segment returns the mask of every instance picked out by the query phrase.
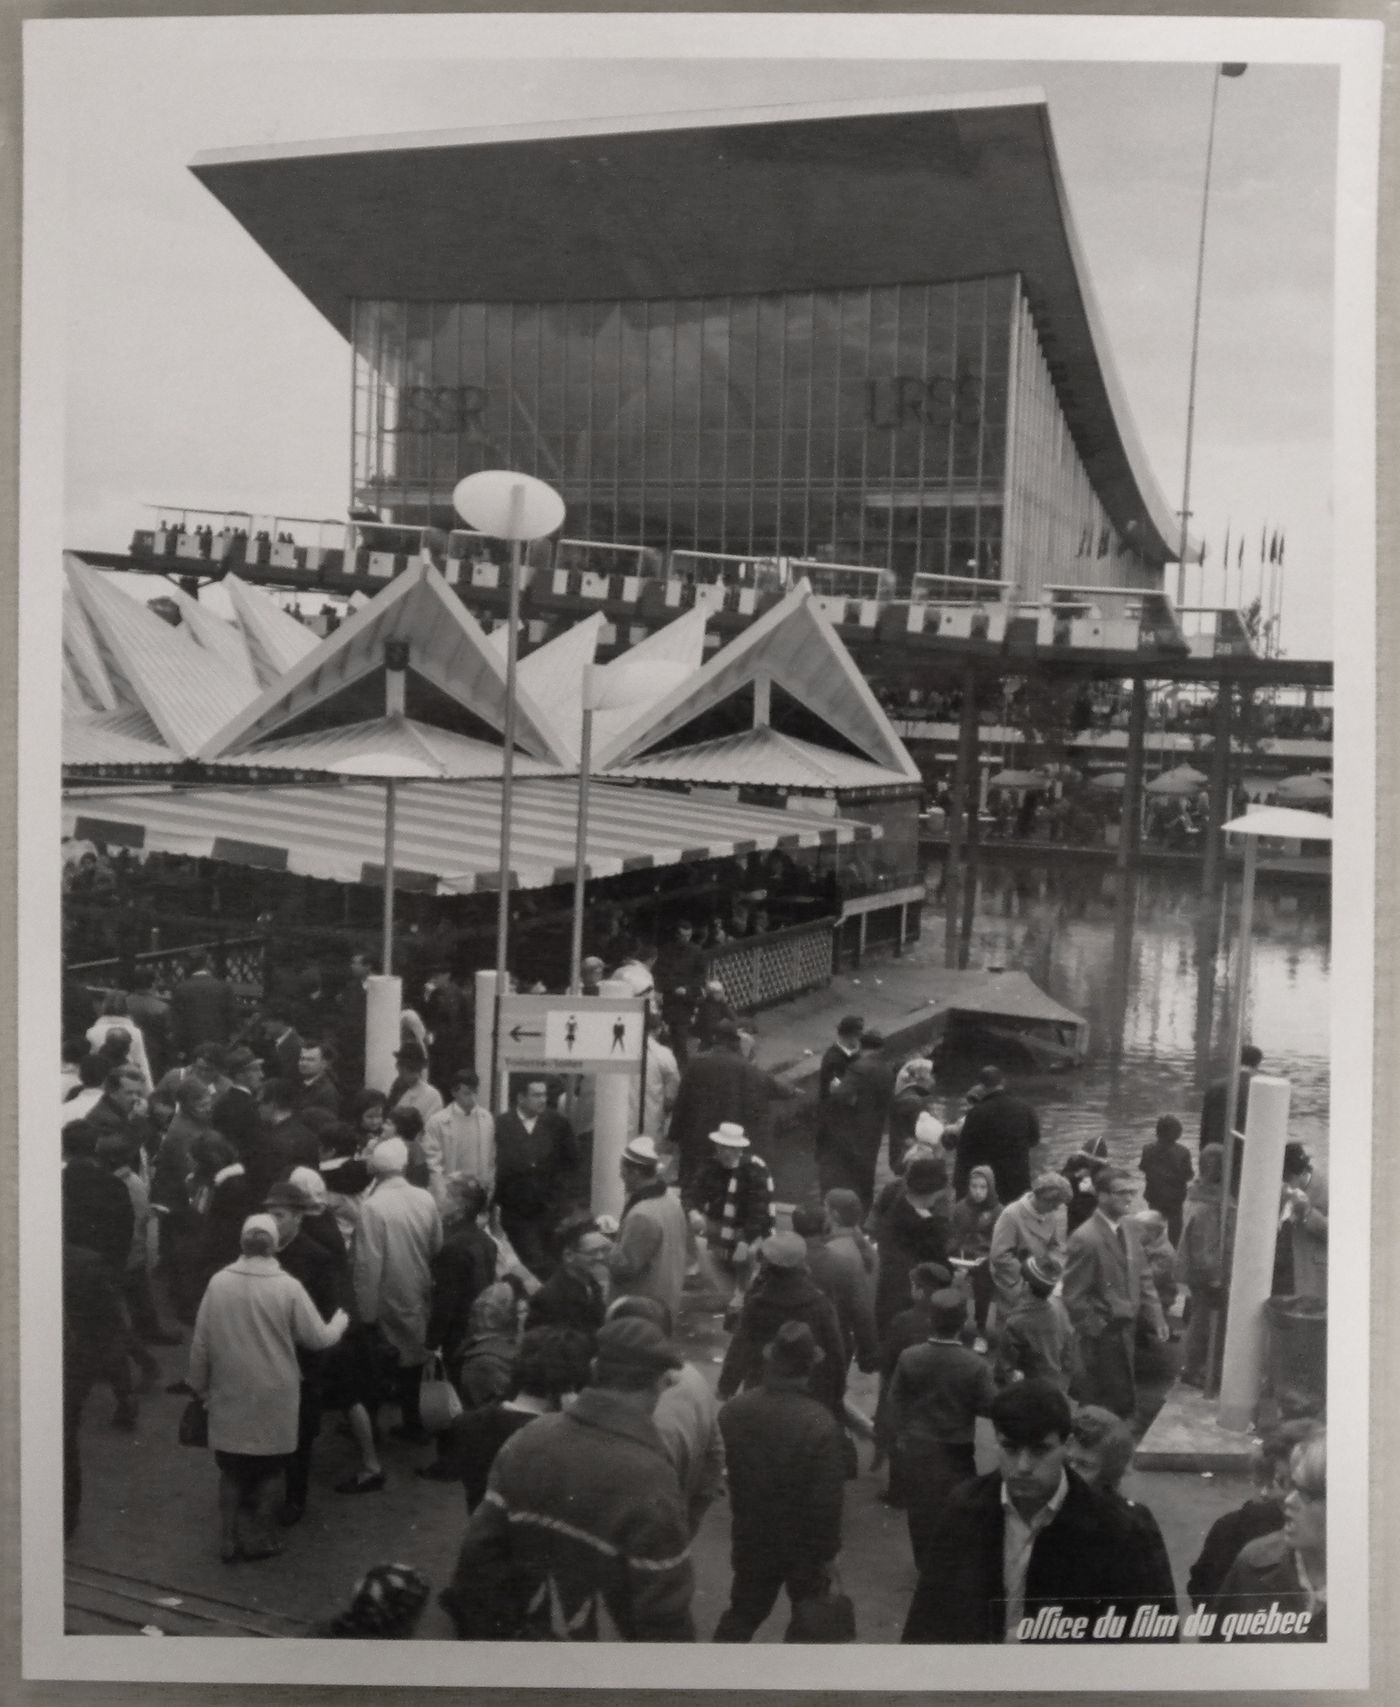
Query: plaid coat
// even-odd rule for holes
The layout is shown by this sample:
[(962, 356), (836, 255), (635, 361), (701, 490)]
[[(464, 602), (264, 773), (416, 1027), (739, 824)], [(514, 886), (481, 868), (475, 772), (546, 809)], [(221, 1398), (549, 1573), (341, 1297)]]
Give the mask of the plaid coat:
[(739, 1242), (752, 1244), (771, 1233), (775, 1224), (772, 1210), (773, 1182), (764, 1159), (750, 1151), (743, 1154), (737, 1169), (729, 1170), (714, 1156), (707, 1158), (695, 1177), (686, 1198), (686, 1208), (697, 1208), (708, 1222), (717, 1225), (720, 1254), (730, 1253)]

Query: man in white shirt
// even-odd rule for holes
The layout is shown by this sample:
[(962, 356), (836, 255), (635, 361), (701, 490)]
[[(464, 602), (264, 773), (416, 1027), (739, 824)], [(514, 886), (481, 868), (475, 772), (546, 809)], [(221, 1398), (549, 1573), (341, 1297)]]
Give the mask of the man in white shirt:
[(627, 984), (632, 997), (647, 997), (649, 1006), (654, 1012), (658, 1010), (653, 970), (658, 953), (654, 944), (647, 942), (637, 942), (633, 951), (624, 958), (613, 973), (612, 979)]
[(445, 1178), (460, 1172), (478, 1178), (489, 1193), (494, 1187), (496, 1158), (494, 1118), (477, 1104), (479, 1076), (470, 1069), (460, 1069), (451, 1079), (449, 1104), (427, 1120), (421, 1142), (430, 1172), (430, 1187), (440, 1206), (445, 1200)]

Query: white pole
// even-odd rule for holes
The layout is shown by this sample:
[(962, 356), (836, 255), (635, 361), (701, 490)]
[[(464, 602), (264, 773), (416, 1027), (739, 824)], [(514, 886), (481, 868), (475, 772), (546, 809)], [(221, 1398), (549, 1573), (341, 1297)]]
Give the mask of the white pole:
[[(507, 972), (512, 845), (511, 834), (514, 753), (517, 717), (516, 696), (520, 584), (522, 553), (519, 535), (523, 529), (525, 489), (522, 483), (512, 487), (509, 525), (511, 560), (508, 594), (507, 640), (499, 848), (499, 890), (496, 947), (496, 996), (505, 993)], [(488, 1084), (497, 1080), (494, 1013)]]
[(583, 917), (585, 903), (593, 709), (593, 664), (587, 664), (584, 669), (577, 816), (570, 964), (570, 992), (578, 995), (582, 988), (581, 978)]
[(1266, 1334), (1265, 1307), (1271, 1294), (1275, 1249), (1278, 1236), (1283, 1153), (1287, 1135), (1291, 1086), (1287, 1080), (1256, 1073), (1251, 1082), (1244, 1157), (1230, 1276), (1225, 1352), (1217, 1420), (1222, 1429), (1239, 1434), (1248, 1431), (1255, 1422)]
[(493, 970), (478, 970), (475, 974), (474, 1032), (476, 1069), (479, 1079), (479, 1096), (483, 1106), (493, 1111), (501, 1111), (503, 1107), (496, 1078), (494, 1060), (496, 1013), (497, 975)]
[(395, 877), (396, 779), (389, 777), (385, 779), (385, 800), (381, 969), (386, 976), (392, 973), (394, 935)]
[(1189, 376), (1178, 571), (1178, 604), (1186, 604), (1186, 581), (1190, 510), (1190, 495), (1196, 388), (1206, 237), (1212, 163), (1221, 71), (1217, 67), (1212, 76), (1212, 94), (1197, 261)]
[(387, 1093), (394, 1081), (396, 1070), (394, 1055), (400, 1047), (400, 1032), (402, 987), (400, 978), (383, 974), (369, 976), (366, 985), (365, 1081), (367, 1087)]
[[(590, 1202), (593, 1213), (620, 1216), (625, 1200), (620, 1174), (621, 1153), (633, 1135), (631, 1114), (634, 1093), (640, 1108), (639, 1073), (600, 1073), (594, 1076), (595, 1100)], [(632, 987), (622, 980), (605, 980), (599, 987), (599, 996), (628, 997), (632, 995)]]
[(1226, 1096), (1223, 1147), (1224, 1180), (1228, 1183), (1232, 1179), (1234, 1138), (1238, 1120), (1238, 1096), (1241, 1056), (1244, 1040), (1252, 951), (1252, 927), (1259, 837), (1247, 834), (1245, 840), (1238, 947), (1227, 1066)]

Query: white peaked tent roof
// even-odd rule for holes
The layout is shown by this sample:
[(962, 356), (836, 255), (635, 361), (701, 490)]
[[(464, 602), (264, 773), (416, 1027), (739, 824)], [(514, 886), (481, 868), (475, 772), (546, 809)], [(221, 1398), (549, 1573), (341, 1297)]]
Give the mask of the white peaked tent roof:
[(232, 604), (235, 620), (242, 634), (259, 687), (264, 688), (280, 678), (321, 642), (316, 632), (281, 608), (268, 594), (230, 573), (220, 582)]
[[(207, 761), (249, 749), (256, 742), (267, 740), (350, 685), (383, 669), (385, 643), (395, 639), (409, 642), (409, 669), (496, 730), (503, 729), (505, 706), (505, 667), (477, 622), (435, 568), (420, 560), (389, 582), (379, 594), (273, 683), (252, 703), (208, 735), (198, 752)], [(567, 763), (548, 718), (522, 684), (517, 683), (517, 736), (519, 745), (537, 758)]]
[(168, 766), (179, 763), (182, 757), (166, 743), (145, 711), (138, 708), (64, 717), (61, 761), (67, 766)]
[(190, 640), (217, 659), (238, 682), (246, 702), (254, 698), (262, 685), (254, 669), (248, 645), (240, 628), (216, 615), (206, 606), (176, 585), (168, 584), (163, 594), (175, 603), (181, 614), (182, 626)]
[(608, 769), (607, 775), (649, 782), (684, 782), (697, 786), (743, 786), (780, 789), (851, 790), (890, 786), (895, 779), (888, 769), (861, 758), (788, 735), (765, 725), (681, 748), (652, 753)]
[(118, 699), (87, 614), (70, 581), (64, 585), (62, 601), (65, 709), (111, 712), (118, 709)]
[(82, 612), (117, 702), (112, 709), (145, 711), (160, 737), (179, 757), (191, 757), (247, 703), (249, 692), (247, 673), (234, 666), (223, 652), (199, 643), (183, 624), (176, 628), (153, 613), (101, 573), (66, 552), (64, 559), (66, 582)]
[[(550, 719), (560, 748), (567, 753), (572, 763), (579, 758), (582, 687), (585, 669), (594, 659), (604, 619), (598, 612), (565, 630), (519, 661), (516, 679)], [(504, 643), (506, 628), (498, 629)]]
[(598, 749), (598, 768), (617, 766), (637, 758), (711, 708), (765, 674), (854, 745), (874, 764), (893, 774), (885, 780), (919, 781), (919, 770), (834, 629), (812, 598), (810, 583), (803, 581), (720, 651)]
[[(399, 715), (387, 716), (267, 742), (219, 760), (220, 764), (256, 769), (283, 769), (299, 772), (324, 772), (350, 777), (447, 780), (471, 780), (500, 777), (503, 769), (503, 747)], [(515, 776), (557, 775), (560, 767), (517, 753), (514, 769)]]

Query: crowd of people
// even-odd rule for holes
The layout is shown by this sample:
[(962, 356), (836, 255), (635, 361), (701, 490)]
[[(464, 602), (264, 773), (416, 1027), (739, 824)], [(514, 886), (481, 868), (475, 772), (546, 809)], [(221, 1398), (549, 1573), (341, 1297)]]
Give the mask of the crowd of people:
[[(1130, 1172), (1096, 1139), (1051, 1167), (1037, 1112), (988, 1066), (950, 1123), (928, 1059), (893, 1067), (885, 1039), (850, 1014), (821, 1060), (808, 1112), (817, 1190), (781, 1218), (764, 1152), (792, 1085), (760, 1068), (732, 1008), (705, 1013), (702, 965), (679, 940), (663, 981), (645, 944), (626, 952), (611, 972), (653, 1006), (655, 1074), (620, 1162), (624, 1207), (617, 1220), (589, 1208), (586, 1106), (540, 1075), (514, 1080), (508, 1109), (491, 1110), (449, 1024), (407, 1026), (390, 1091), (366, 1089), (358, 966), (339, 1013), (239, 1015), (226, 983), (200, 964), (163, 999), (143, 990), (111, 993), (64, 1049), (63, 1155), (65, 1532), (81, 1521), (80, 1422), (94, 1388), (112, 1387), (114, 1426), (129, 1428), (160, 1371), (150, 1347), (189, 1342), (184, 1437), (209, 1444), (218, 1472), (218, 1556), (231, 1565), (274, 1556), (306, 1513), (324, 1420), (335, 1416), (333, 1491), (353, 1499), (385, 1489), (384, 1438), (425, 1449), (416, 1475), (463, 1487), (466, 1527), (455, 1572), (439, 1598), (463, 1639), (694, 1639), (692, 1542), (720, 1497), (730, 1505), (732, 1585), (713, 1640), (749, 1641), (786, 1591), (792, 1641), (850, 1640), (851, 1607), (838, 1582), (844, 1503), (865, 1421), (847, 1399), (852, 1367), (879, 1377), (869, 1465), (890, 1505), (905, 1512), (917, 1583), (903, 1629), (906, 1642), (1031, 1640), (1039, 1607), (1176, 1609), (1176, 1583), (1153, 1515), (1118, 1492), (1141, 1421), (1137, 1366), (1177, 1334), (1177, 1295), (1189, 1303), (1183, 1379), (1207, 1383), (1230, 1267), (1218, 1086), (1206, 1100), (1196, 1157), (1168, 1114)], [(1264, 1442), (1256, 1498), (1212, 1533), (1186, 1587), (1195, 1601), (1224, 1609), (1287, 1600), (1315, 1638), (1325, 1631), (1325, 1441), (1316, 1414)], [(1281, 1194), (1280, 1284), (1292, 1293), (1326, 1297), (1326, 1188), (1306, 1155), (1290, 1145)], [(418, 1573), (397, 1564), (370, 1572), (332, 1634), (408, 1635), (428, 1597)], [(688, 1289), (724, 1298), (727, 1341), (715, 1384), (677, 1348)], [(973, 1450), (978, 1419), (990, 1419), (998, 1464), (979, 1478)], [(1251, 1048), (1241, 1065), (1238, 1107), (1261, 1060)]]

